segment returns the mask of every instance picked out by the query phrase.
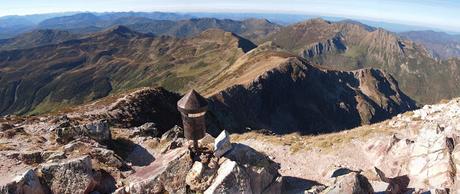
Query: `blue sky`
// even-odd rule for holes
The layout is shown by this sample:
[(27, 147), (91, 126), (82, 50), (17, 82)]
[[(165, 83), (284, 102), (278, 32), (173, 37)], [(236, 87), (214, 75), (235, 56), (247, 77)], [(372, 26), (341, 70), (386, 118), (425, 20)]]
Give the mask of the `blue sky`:
[(142, 11), (197, 12), (222, 12), (287, 13), (303, 14), (325, 16), (340, 16), (355, 19), (362, 19), (434, 27), (446, 30), (455, 31), (460, 31), (460, 0), (166, 0), (162, 1), (156, 0), (0, 0), (0, 16), (7, 15), (21, 15), (39, 13), (61, 12), (72, 11), (95, 11), (99, 12), (110, 11)]

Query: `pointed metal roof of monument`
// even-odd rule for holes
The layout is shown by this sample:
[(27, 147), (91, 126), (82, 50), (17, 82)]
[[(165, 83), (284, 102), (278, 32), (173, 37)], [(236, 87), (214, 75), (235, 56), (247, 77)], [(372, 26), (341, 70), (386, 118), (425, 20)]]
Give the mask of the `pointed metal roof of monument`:
[(197, 92), (195, 90), (191, 90), (191, 91), (184, 95), (177, 103), (178, 108), (184, 110), (188, 112), (199, 112), (206, 109), (208, 104), (206, 99)]

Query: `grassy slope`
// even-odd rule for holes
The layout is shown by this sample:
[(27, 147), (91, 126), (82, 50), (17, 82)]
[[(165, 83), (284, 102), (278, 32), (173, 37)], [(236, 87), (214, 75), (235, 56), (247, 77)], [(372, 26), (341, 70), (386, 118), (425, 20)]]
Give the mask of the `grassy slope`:
[(168, 37), (153, 37), (137, 33), (121, 27), (103, 32), (78, 40), (73, 40), (58, 44), (22, 50), (8, 51), (3, 52), (0, 58), (1, 81), (0, 86), (0, 110), (1, 114), (16, 113), (23, 114), (27, 113), (38, 114), (86, 102), (103, 97), (109, 94), (121, 92), (131, 89), (146, 86), (163, 86), (170, 90), (181, 92), (200, 85), (218, 72), (232, 63), (235, 59), (244, 54), (243, 50), (253, 48), (252, 43), (245, 41), (231, 33), (213, 29), (204, 32), (194, 38), (180, 39)]

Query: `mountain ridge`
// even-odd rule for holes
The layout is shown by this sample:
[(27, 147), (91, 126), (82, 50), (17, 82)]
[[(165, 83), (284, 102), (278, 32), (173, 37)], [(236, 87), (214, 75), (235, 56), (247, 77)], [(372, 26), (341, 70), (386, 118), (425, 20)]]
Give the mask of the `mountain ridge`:
[[(265, 40), (269, 40), (291, 52), (297, 54), (306, 58), (314, 63), (341, 70), (355, 70), (361, 68), (377, 68), (385, 70), (393, 75), (399, 82), (402, 89), (420, 103), (436, 102), (444, 98), (452, 98), (460, 94), (452, 94), (450, 90), (440, 88), (435, 86), (441, 85), (457, 79), (455, 75), (444, 72), (447, 66), (446, 61), (439, 61), (435, 59), (426, 48), (411, 41), (399, 37), (395, 34), (382, 29), (376, 29), (370, 31), (361, 25), (346, 23), (335, 23), (316, 19), (317, 20), (307, 21), (288, 26), (270, 36)], [(454, 85), (448, 87), (457, 88), (460, 86)], [(423, 85), (423, 87), (417, 87), (417, 85)], [(435, 87), (436, 92), (432, 91)]]
[[(214, 128), (232, 129), (241, 132), (247, 131), (247, 127), (255, 129), (266, 129), (278, 134), (294, 132), (311, 134), (327, 132), (355, 127), (364, 124), (374, 123), (385, 119), (392, 115), (416, 108), (415, 102), (399, 90), (397, 82), (389, 75), (375, 69), (364, 69), (351, 72), (343, 72), (318, 68), (311, 65), (303, 59), (296, 57), (287, 57), (272, 66), (267, 67), (254, 74), (252, 79), (247, 77), (244, 82), (239, 82), (209, 97), (211, 102), (210, 108), (213, 118), (217, 118)], [(267, 57), (266, 61), (273, 61), (273, 58)]]

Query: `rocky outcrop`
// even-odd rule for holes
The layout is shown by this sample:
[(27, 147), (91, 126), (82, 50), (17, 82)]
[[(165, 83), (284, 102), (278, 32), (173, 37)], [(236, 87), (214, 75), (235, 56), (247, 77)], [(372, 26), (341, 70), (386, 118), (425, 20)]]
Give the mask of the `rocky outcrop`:
[(111, 140), (111, 134), (109, 126), (106, 120), (99, 120), (93, 122), (81, 125), (72, 125), (68, 123), (63, 128), (62, 125), (64, 124), (61, 124), (55, 129), (57, 138), (57, 141), (61, 143), (65, 143), (69, 142), (74, 139), (80, 137), (88, 137), (102, 143), (107, 142)]
[(389, 127), (395, 127), (400, 131), (384, 141), (382, 137), (373, 139), (368, 142), (367, 149), (369, 156), (375, 158), (375, 164), (383, 172), (389, 176), (395, 178), (387, 178), (386, 182), (390, 183), (390, 186), (396, 182), (405, 182), (406, 187), (418, 189), (425, 191), (433, 189), (448, 189), (455, 191), (458, 180), (458, 146), (460, 134), (458, 127), (460, 124), (459, 116), (460, 110), (460, 102), (457, 98), (449, 102), (436, 105), (427, 105), (422, 108), (406, 114), (399, 115), (388, 122)]
[(179, 112), (177, 111), (176, 104), (180, 97), (178, 94), (166, 90), (162, 88), (148, 88), (139, 90), (119, 99), (108, 108), (107, 115), (110, 122), (115, 125), (123, 127), (133, 127), (142, 125), (149, 122), (155, 123), (160, 135), (181, 121)]
[(300, 55), (303, 57), (308, 58), (319, 57), (322, 55), (333, 53), (342, 53), (346, 51), (346, 45), (342, 42), (344, 42), (343, 38), (339, 35), (336, 36), (330, 39), (320, 42), (316, 43), (312, 45), (308, 48), (302, 51)]

